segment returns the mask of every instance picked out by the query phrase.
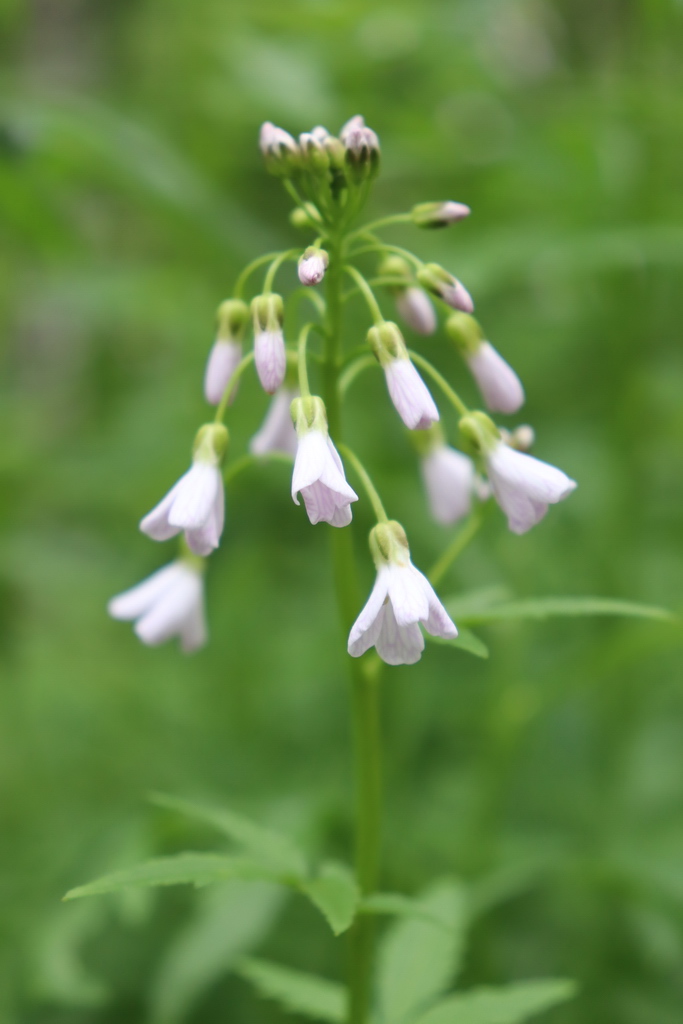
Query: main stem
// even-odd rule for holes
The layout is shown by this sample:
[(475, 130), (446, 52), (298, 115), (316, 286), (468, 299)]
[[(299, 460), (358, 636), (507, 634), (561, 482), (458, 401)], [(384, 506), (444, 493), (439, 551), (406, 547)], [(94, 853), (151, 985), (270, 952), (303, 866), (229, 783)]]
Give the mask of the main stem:
[[(362, 894), (366, 896), (376, 889), (379, 868), (381, 804), (381, 745), (378, 676), (363, 663), (353, 658), (351, 662), (351, 692), (356, 788), (356, 876)], [(327, 337), (324, 366), (324, 393), (330, 433), (334, 441), (342, 441), (341, 412), (338, 388), (342, 346), (342, 304), (343, 240), (337, 239), (329, 246), (330, 262), (326, 277), (327, 314), (326, 319)], [(372, 916), (360, 914), (350, 930), (349, 1024), (367, 1024), (370, 1010), (374, 944), (374, 924)], [(334, 574), (339, 609), (343, 630), (347, 636), (360, 607), (360, 596), (350, 529), (332, 529)]]

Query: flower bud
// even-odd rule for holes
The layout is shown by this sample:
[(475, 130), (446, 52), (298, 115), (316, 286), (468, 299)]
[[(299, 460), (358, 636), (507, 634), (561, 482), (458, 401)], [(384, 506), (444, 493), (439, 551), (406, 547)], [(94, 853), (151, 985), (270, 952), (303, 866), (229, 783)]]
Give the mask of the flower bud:
[(485, 454), (496, 446), (501, 441), (501, 435), (493, 421), (481, 411), (476, 411), (464, 417), (459, 421), (459, 430), (463, 443), (463, 447), (467, 447), (473, 454)]
[(193, 462), (205, 462), (211, 465), (220, 465), (226, 452), (229, 439), (228, 429), (222, 424), (214, 423), (207, 423), (200, 428), (196, 435), (193, 447)]
[(329, 257), (326, 251), (315, 246), (309, 246), (304, 252), (300, 258), (298, 264), (298, 274), (301, 285), (310, 286), (319, 284), (322, 280), (329, 263)]
[(424, 430), (439, 420), (438, 410), (430, 393), (424, 382), (410, 360), (401, 332), (396, 324), (386, 321), (369, 329), (367, 340), (382, 368), (391, 400), (408, 430)]
[(380, 152), (379, 140), (375, 132), (366, 126), (364, 120), (361, 115), (356, 115), (345, 124), (340, 133), (340, 138), (345, 150), (345, 164), (347, 173), (351, 181), (358, 184), (374, 176), (378, 172)]
[[(216, 337), (208, 358), (204, 379), (204, 394), (209, 403), (216, 405), (220, 402), (242, 357), (242, 341), (249, 315), (249, 307), (240, 299), (228, 299), (220, 305), (217, 312), (218, 327)], [(235, 392), (233, 388), (231, 400)]]
[(219, 306), (217, 312), (217, 340), (242, 342), (249, 316), (249, 309), (246, 303), (239, 299), (228, 299)]
[(430, 299), (424, 290), (415, 286), (410, 286), (405, 289), (398, 290), (395, 299), (397, 309), (401, 317), (412, 330), (421, 335), (426, 336), (434, 333), (437, 327), (437, 320), (436, 313)]
[(380, 324), (368, 329), (367, 340), (375, 356), (383, 369), (396, 359), (408, 359), (408, 352), (401, 331), (394, 322), (384, 321)]
[(401, 524), (393, 519), (383, 523), (379, 523), (370, 531), (369, 542), (370, 549), (375, 565), (378, 570), (383, 566), (393, 564), (404, 566), (408, 565), (410, 561), (410, 551), (406, 533)]
[(471, 213), (470, 209), (467, 205), (452, 201), (443, 202), (429, 202), (415, 205), (410, 213), (416, 226), (429, 229), (442, 228), (465, 218)]
[(460, 281), (439, 265), (434, 263), (429, 263), (420, 268), (417, 275), (419, 283), (427, 290), (436, 295), (453, 308), (470, 313), (474, 310), (474, 305), (470, 295)]
[[(388, 255), (380, 263), (378, 269), (378, 274), (383, 277), (403, 279), (406, 286), (412, 282), (413, 276), (411, 265), (403, 257), (396, 255)], [(402, 284), (390, 285), (390, 287), (401, 288)]]
[(293, 398), (290, 408), (291, 417), (299, 437), (310, 430), (318, 430), (326, 434), (328, 429), (326, 409), (322, 397), (310, 396)]
[(313, 203), (305, 202), (300, 206), (295, 208), (290, 214), (290, 223), (295, 227), (299, 229), (310, 229), (319, 230), (323, 223), (319, 212)]
[(529, 425), (520, 425), (511, 433), (507, 443), (512, 447), (518, 451), (527, 452), (533, 447), (535, 440), (535, 433), (533, 428)]
[(259, 144), (268, 171), (276, 176), (289, 177), (293, 171), (299, 168), (301, 160), (301, 154), (296, 141), (289, 133), (269, 122), (265, 122), (262, 126), (260, 132)]
[(302, 133), (299, 137), (299, 144), (301, 155), (303, 168), (317, 175), (324, 175), (329, 170), (330, 164), (330, 158), (323, 141), (317, 138), (311, 133)]
[(477, 383), (489, 410), (510, 414), (515, 412), (523, 405), (525, 398), (523, 387), (516, 373), (491, 344), (485, 340), (482, 329), (474, 318), (464, 313), (454, 313), (446, 323), (446, 330), (449, 336), (455, 342)]
[(455, 312), (449, 316), (445, 323), (445, 329), (448, 336), (456, 345), (463, 356), (468, 357), (476, 353), (484, 340), (484, 333), (478, 321), (472, 316), (463, 312)]
[(272, 293), (258, 296), (253, 299), (251, 306), (254, 324), (254, 355), (257, 372), (262, 386), (268, 394), (273, 394), (283, 382), (286, 369), (286, 352), (282, 328), (284, 317), (284, 305), (281, 296)]

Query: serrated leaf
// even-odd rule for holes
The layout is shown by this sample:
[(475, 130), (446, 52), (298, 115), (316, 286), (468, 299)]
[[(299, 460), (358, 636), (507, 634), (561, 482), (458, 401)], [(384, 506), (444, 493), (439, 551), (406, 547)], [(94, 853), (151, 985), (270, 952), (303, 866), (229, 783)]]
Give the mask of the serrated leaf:
[(420, 1010), (445, 991), (458, 971), (462, 954), (464, 933), (467, 918), (465, 894), (462, 884), (450, 879), (444, 879), (431, 886), (418, 900), (426, 914), (435, 917), (439, 923), (414, 918), (401, 920), (390, 926), (381, 943), (378, 954), (378, 994), (381, 1019), (388, 1024), (399, 1024)]
[(419, 900), (396, 893), (375, 893), (361, 900), (358, 912), (365, 914), (388, 915), (419, 918), (441, 927), (446, 927), (438, 915), (429, 912)]
[(489, 651), (487, 646), (475, 634), (465, 627), (458, 626), (458, 636), (451, 639), (445, 639), (426, 634), (426, 638), (433, 643), (447, 646), (466, 651), (478, 657), (486, 659), (489, 657)]
[(288, 837), (264, 827), (237, 813), (222, 807), (215, 807), (199, 804), (180, 798), (155, 793), (149, 798), (157, 805), (204, 823), (220, 831), (251, 854), (269, 864), (274, 868), (294, 877), (307, 875), (306, 859), (304, 855)]
[[(569, 616), (612, 615), (674, 621), (676, 617), (670, 612), (661, 608), (608, 598), (588, 597), (542, 597), (508, 602), (478, 609), (459, 617), (468, 624), (480, 624), (505, 620), (524, 619), (540, 620), (557, 616)], [(451, 615), (455, 615), (456, 604), (446, 601), (445, 606)]]
[(241, 962), (237, 972), (250, 981), (263, 997), (273, 999), (286, 1011), (299, 1014), (315, 1020), (337, 1024), (346, 1020), (346, 990), (343, 986), (318, 976), (298, 971), (259, 959), (246, 959)]
[(210, 853), (188, 853), (156, 858), (131, 867), (110, 873), (89, 883), (70, 890), (65, 896), (65, 900), (114, 892), (130, 887), (152, 887), (185, 884), (201, 886), (214, 882), (235, 879), (247, 879), (279, 881), (272, 872), (256, 861), (245, 858), (228, 857)]
[(346, 866), (335, 862), (328, 862), (323, 865), (317, 877), (301, 884), (300, 889), (318, 908), (326, 918), (335, 935), (339, 935), (348, 929), (352, 923), (359, 905), (360, 895), (354, 876)]
[(518, 1024), (573, 997), (577, 991), (574, 982), (561, 979), (544, 980), (524, 982), (498, 988), (481, 988), (450, 997), (419, 1017), (416, 1024)]
[(183, 1020), (209, 987), (213, 984), (242, 957), (260, 943), (267, 933), (283, 901), (285, 892), (281, 887), (266, 883), (237, 881), (209, 888), (201, 893), (195, 915), (183, 929), (175, 935), (165, 952), (151, 986), (150, 1003), (150, 1024), (176, 1024)]

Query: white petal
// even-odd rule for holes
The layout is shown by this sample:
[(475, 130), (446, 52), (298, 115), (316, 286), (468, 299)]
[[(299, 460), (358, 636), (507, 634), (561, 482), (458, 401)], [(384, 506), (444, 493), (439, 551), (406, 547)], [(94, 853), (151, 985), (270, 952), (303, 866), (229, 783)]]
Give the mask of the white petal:
[(212, 348), (207, 363), (204, 380), (204, 394), (209, 403), (216, 405), (220, 402), (226, 388), (242, 357), (242, 347), (240, 343), (218, 338)]
[(350, 504), (345, 504), (337, 507), (334, 513), (328, 522), (332, 526), (341, 528), (349, 525), (353, 518)]
[(465, 455), (445, 445), (441, 445), (421, 459), (421, 470), (433, 518), (438, 522), (447, 525), (453, 523), (467, 515), (470, 511), (475, 474), (473, 461)]
[(179, 565), (182, 571), (173, 587), (167, 590), (153, 606), (136, 623), (135, 632), (144, 643), (155, 646), (180, 633), (190, 617), (196, 613), (196, 609), (202, 598), (202, 580), (196, 572), (188, 567)]
[(419, 660), (424, 649), (425, 641), (419, 626), (416, 622), (405, 626), (399, 626), (394, 615), (391, 603), (387, 603), (384, 607), (380, 631), (375, 644), (377, 652), (384, 662), (390, 665), (413, 664)]
[(286, 355), (284, 339), (282, 332), (263, 331), (256, 334), (254, 341), (254, 351), (256, 368), (262, 387), (267, 393), (272, 394), (280, 387), (284, 379), (286, 367)]
[(285, 388), (278, 391), (273, 398), (264, 421), (260, 429), (252, 438), (249, 447), (251, 452), (256, 455), (263, 455), (273, 452), (283, 452), (292, 456), (296, 453), (297, 443), (297, 436), (291, 419), (290, 410), (291, 402), (298, 392), (292, 389)]
[(508, 518), (510, 529), (516, 533), (524, 533), (539, 521), (546, 514), (548, 504), (554, 504), (566, 498), (576, 487), (576, 483), (560, 470), (525, 453), (519, 452), (500, 442), (487, 457), (487, 466), (490, 480), (496, 499)]
[(139, 525), (140, 530), (153, 539), (159, 541), (165, 541), (178, 534), (181, 528), (169, 523), (169, 514), (175, 500), (180, 482), (179, 480), (165, 496), (141, 521)]
[(342, 461), (332, 441), (327, 436), (326, 444), (329, 455), (324, 464), (321, 480), (324, 484), (334, 491), (337, 499), (337, 504), (346, 504), (358, 500), (358, 496), (346, 481)]
[(506, 413), (514, 413), (523, 405), (525, 398), (523, 387), (516, 373), (488, 341), (483, 341), (475, 353), (467, 357), (468, 364), (490, 411)]
[(333, 492), (318, 480), (314, 483), (301, 489), (301, 493), (310, 523), (315, 524), (321, 521), (330, 522), (334, 517), (338, 507)]
[(188, 530), (196, 530), (205, 526), (212, 514), (218, 491), (222, 489), (222, 477), (218, 467), (207, 462), (197, 461), (178, 483), (175, 497), (167, 519), (171, 525)]
[(351, 629), (348, 642), (348, 653), (357, 658), (373, 645), (378, 634), (383, 614), (382, 610), (387, 596), (388, 580), (387, 570), (383, 567), (378, 572), (371, 594)]
[(425, 628), (432, 635), (447, 639), (457, 638), (458, 630), (440, 601), (428, 580), (423, 577), (428, 596), (429, 610), (429, 615), (424, 624)]
[(208, 637), (203, 598), (201, 598), (197, 605), (191, 610), (180, 631), (180, 638), (181, 648), (184, 653), (192, 653), (206, 644)]
[(400, 358), (391, 361), (385, 368), (385, 376), (390, 396), (395, 407), (408, 429), (426, 429), (439, 419), (438, 411), (430, 393), (419, 374), (409, 359)]
[(396, 304), (399, 314), (412, 330), (422, 335), (431, 335), (437, 328), (437, 319), (433, 304), (424, 290), (415, 286), (411, 286), (400, 291), (396, 296)]
[(114, 618), (120, 620), (132, 620), (140, 616), (151, 607), (166, 591), (174, 586), (182, 569), (178, 563), (174, 562), (162, 568), (135, 586), (111, 599), (107, 607), (108, 613)]
[(323, 473), (328, 454), (325, 436), (319, 430), (310, 430), (303, 434), (298, 441), (291, 488), (292, 497), (295, 503), (299, 504), (296, 496), (298, 492), (317, 481)]
[(424, 577), (410, 562), (406, 567), (392, 564), (387, 567), (388, 579), (388, 596), (392, 605), (397, 624), (403, 626), (421, 621), (426, 621), (429, 614), (429, 604), (428, 595), (423, 585)]
[(205, 524), (197, 529), (187, 529), (185, 533), (186, 540), (191, 551), (199, 556), (207, 556), (214, 550), (218, 548), (224, 525), (224, 510), (225, 504), (224, 489), (221, 483), (216, 492), (209, 516)]

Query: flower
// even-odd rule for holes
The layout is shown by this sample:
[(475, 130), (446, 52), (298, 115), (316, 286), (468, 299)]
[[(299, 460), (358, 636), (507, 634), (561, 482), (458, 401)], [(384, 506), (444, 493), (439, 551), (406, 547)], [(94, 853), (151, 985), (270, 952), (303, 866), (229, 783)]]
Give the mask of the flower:
[(469, 293), (461, 282), (438, 264), (431, 263), (421, 267), (417, 275), (419, 283), (427, 290), (438, 296), (448, 305), (455, 309), (471, 313), (474, 308), (474, 303)]
[(417, 286), (412, 285), (404, 289), (397, 290), (395, 299), (397, 310), (402, 318), (412, 330), (421, 335), (430, 335), (436, 330), (437, 320), (434, 308), (426, 292)]
[(487, 471), (495, 498), (507, 517), (510, 529), (517, 534), (525, 533), (545, 516), (549, 505), (564, 500), (578, 485), (561, 470), (532, 456), (515, 450), (500, 440), (485, 456)]
[(377, 524), (370, 534), (370, 544), (377, 570), (377, 577), (368, 601), (351, 629), (348, 642), (348, 653), (357, 658), (374, 645), (381, 659), (390, 665), (413, 664), (420, 659), (425, 642), (418, 623), (422, 623), (430, 634), (446, 639), (457, 637), (457, 629), (439, 600), (427, 579), (412, 563), (405, 531), (397, 521)]
[(288, 176), (298, 167), (300, 160), (300, 151), (296, 141), (289, 133), (269, 122), (265, 122), (260, 128), (259, 145), (266, 164), (266, 168), (272, 173), (279, 176)]
[(240, 300), (230, 299), (221, 304), (218, 311), (218, 326), (216, 339), (210, 353), (206, 368), (204, 380), (204, 393), (208, 403), (218, 405), (242, 357), (242, 341), (249, 314), (249, 310), (246, 304)]
[(140, 529), (153, 539), (160, 541), (167, 540), (184, 530), (187, 543), (193, 554), (205, 556), (218, 547), (224, 523), (224, 495), (223, 482), (219, 466), (227, 446), (228, 436), (226, 428), (220, 424), (207, 424), (199, 430), (195, 443), (192, 467), (177, 482), (155, 508), (141, 520)]
[(108, 612), (114, 619), (128, 621), (135, 620), (135, 632), (142, 642), (155, 647), (174, 636), (179, 636), (182, 650), (188, 654), (206, 644), (207, 632), (205, 618), (202, 573), (200, 568), (189, 560), (178, 560), (159, 570), (137, 585), (112, 599), (108, 605)]
[(476, 319), (465, 312), (457, 312), (449, 316), (445, 326), (447, 334), (454, 342), (473, 375), (490, 411), (506, 413), (514, 413), (523, 405), (525, 398), (523, 387), (516, 373), (484, 336), (482, 329)]
[(260, 456), (273, 452), (282, 452), (294, 456), (297, 448), (297, 438), (290, 414), (290, 406), (297, 394), (296, 390), (284, 387), (274, 395), (262, 426), (250, 441), (249, 448), (252, 454)]
[(283, 382), (286, 368), (286, 352), (282, 327), (284, 316), (284, 305), (281, 296), (274, 294), (255, 296), (251, 305), (254, 322), (254, 358), (259, 379), (264, 390), (272, 395)]
[(336, 527), (348, 526), (352, 518), (350, 504), (359, 498), (346, 481), (342, 462), (328, 434), (325, 406), (319, 397), (296, 398), (292, 403), (292, 418), (295, 422), (298, 441), (291, 490), (293, 500), (298, 506), (297, 493), (301, 493), (309, 519), (313, 525), (323, 520)]
[(425, 429), (439, 420), (438, 410), (428, 389), (410, 360), (401, 332), (396, 324), (386, 321), (371, 328), (368, 333), (368, 342), (385, 373), (385, 377), (391, 400), (406, 426), (411, 430)]
[(432, 516), (439, 523), (449, 525), (468, 515), (471, 509), (472, 495), (475, 490), (475, 468), (472, 459), (447, 445), (441, 438), (421, 458), (421, 471)]
[(322, 281), (329, 263), (329, 258), (327, 253), (323, 250), (314, 246), (309, 246), (304, 252), (299, 260), (298, 267), (298, 276), (301, 284), (308, 286), (317, 285)]
[(468, 205), (453, 201), (444, 201), (442, 202), (430, 202), (419, 204), (413, 207), (411, 214), (413, 221), (418, 227), (427, 228), (442, 228), (468, 217), (471, 211)]

